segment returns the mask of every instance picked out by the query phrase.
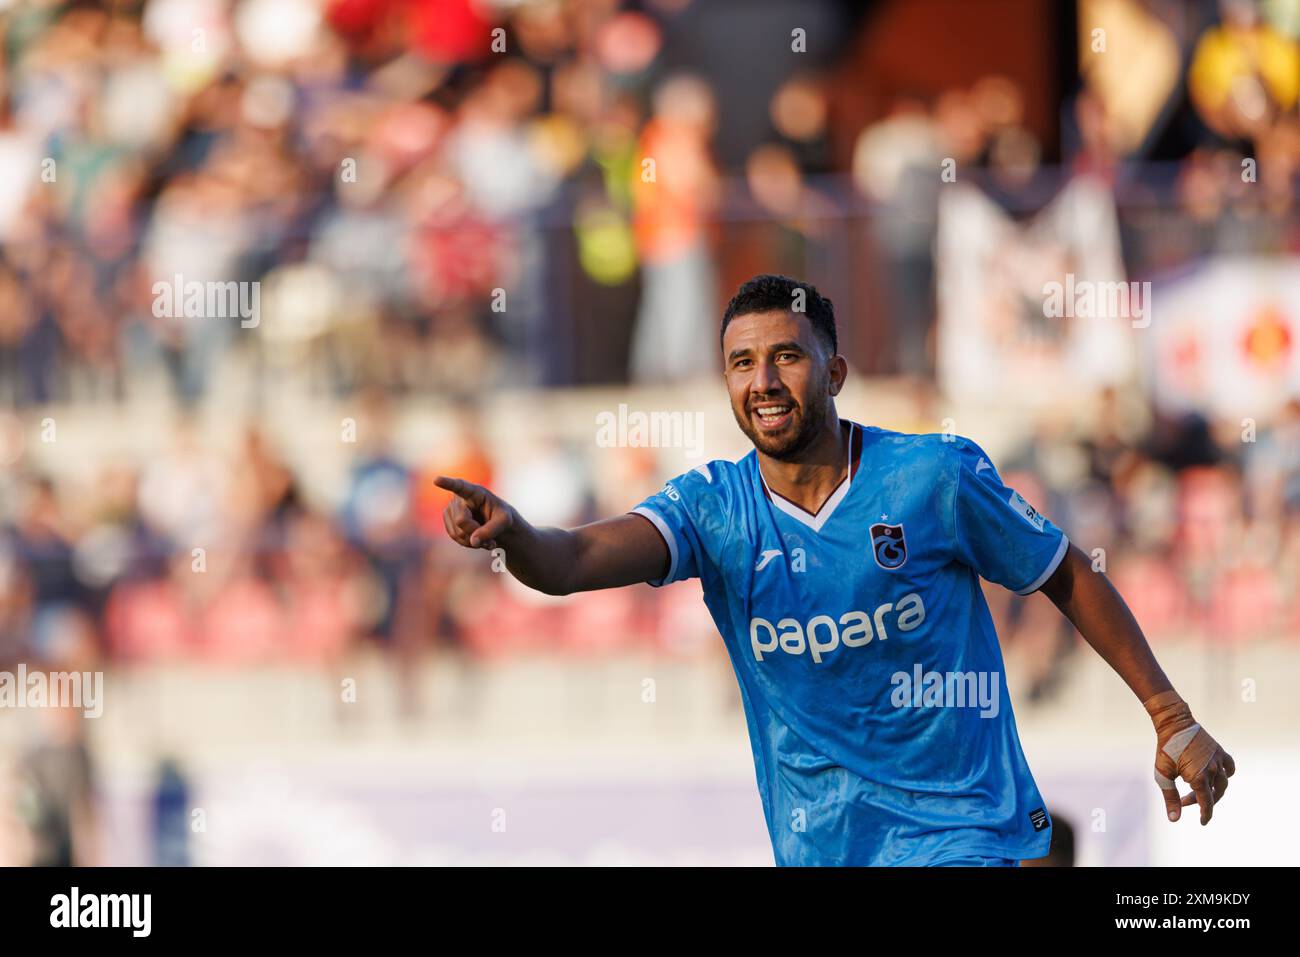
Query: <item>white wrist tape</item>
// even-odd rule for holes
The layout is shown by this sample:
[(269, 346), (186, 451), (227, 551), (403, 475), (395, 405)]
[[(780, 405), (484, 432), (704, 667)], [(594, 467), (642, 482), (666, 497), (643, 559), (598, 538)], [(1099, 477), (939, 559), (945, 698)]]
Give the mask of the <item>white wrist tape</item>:
[(1176, 762), (1201, 729), (1200, 723), (1195, 723), (1189, 727), (1171, 736), (1162, 748), (1163, 752)]

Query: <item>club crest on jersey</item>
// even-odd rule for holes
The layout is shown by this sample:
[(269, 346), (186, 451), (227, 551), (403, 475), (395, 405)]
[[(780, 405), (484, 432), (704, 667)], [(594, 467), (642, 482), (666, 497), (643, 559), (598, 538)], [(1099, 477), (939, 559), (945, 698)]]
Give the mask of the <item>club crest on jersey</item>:
[(891, 570), (901, 567), (907, 559), (907, 551), (902, 524), (891, 525), (883, 523), (877, 523), (870, 526), (870, 532), (873, 554), (876, 562), (882, 569)]

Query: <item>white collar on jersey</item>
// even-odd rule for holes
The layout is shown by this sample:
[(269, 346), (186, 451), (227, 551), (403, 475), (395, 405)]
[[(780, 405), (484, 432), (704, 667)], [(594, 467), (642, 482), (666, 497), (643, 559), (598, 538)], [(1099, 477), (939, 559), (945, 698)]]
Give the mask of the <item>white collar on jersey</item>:
[(808, 526), (815, 532), (819, 532), (841, 501), (846, 497), (855, 475), (854, 462), (854, 442), (856, 438), (860, 445), (859, 427), (856, 423), (849, 421), (850, 433), (848, 455), (848, 474), (840, 483), (815, 514), (810, 513), (806, 510), (772, 491), (762, 474), (761, 467), (756, 466), (763, 486), (774, 506), (792, 518)]

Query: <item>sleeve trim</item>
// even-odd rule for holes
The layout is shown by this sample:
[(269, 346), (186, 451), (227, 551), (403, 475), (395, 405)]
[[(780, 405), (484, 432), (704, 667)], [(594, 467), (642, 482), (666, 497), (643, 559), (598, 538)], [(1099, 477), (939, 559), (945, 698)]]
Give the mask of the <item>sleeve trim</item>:
[(667, 573), (661, 580), (648, 582), (653, 586), (658, 587), (673, 581), (678, 567), (678, 558), (679, 554), (675, 535), (664, 521), (656, 512), (645, 506), (638, 506), (632, 510), (630, 514), (637, 514), (647, 519), (652, 523), (667, 545), (670, 557), (670, 564)]
[(1061, 540), (1055, 553), (1039, 576), (1029, 585), (1015, 592), (1019, 595), (1027, 595), (1039, 589), (1056, 570), (1059, 566), (1065, 555), (1069, 546), (1068, 536), (1062, 533)]

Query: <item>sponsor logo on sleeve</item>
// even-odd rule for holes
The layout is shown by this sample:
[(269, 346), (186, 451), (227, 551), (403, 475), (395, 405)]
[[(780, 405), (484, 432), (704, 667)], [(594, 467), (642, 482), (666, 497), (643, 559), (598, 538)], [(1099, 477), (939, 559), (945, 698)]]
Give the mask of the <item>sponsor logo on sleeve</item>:
[(1040, 532), (1044, 530), (1045, 518), (1017, 492), (1013, 491), (1008, 501), (1013, 510)]

